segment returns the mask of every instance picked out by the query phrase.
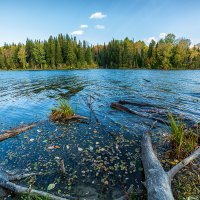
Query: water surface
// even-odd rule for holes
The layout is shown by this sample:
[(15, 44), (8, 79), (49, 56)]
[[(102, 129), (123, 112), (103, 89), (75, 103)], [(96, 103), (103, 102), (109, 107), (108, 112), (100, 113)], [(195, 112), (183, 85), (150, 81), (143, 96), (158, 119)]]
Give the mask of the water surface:
[[(200, 71), (188, 71), (130, 70), (76, 70), (72, 71), (0, 71), (0, 126), (2, 131), (13, 127), (17, 127), (21, 124), (27, 124), (33, 122), (41, 122), (36, 128), (13, 138), (0, 143), (0, 162), (6, 169), (13, 170), (20, 169), (32, 171), (38, 171), (43, 172), (42, 176), (38, 177), (33, 181), (36, 188), (46, 190), (48, 185), (54, 183), (56, 187), (51, 191), (56, 194), (68, 194), (88, 199), (110, 199), (114, 196), (120, 196), (133, 183), (138, 193), (141, 188), (142, 173), (139, 149), (140, 145), (140, 138), (143, 132), (149, 128), (153, 121), (147, 119), (114, 110), (110, 108), (111, 102), (115, 102), (122, 99), (137, 102), (144, 102), (163, 107), (165, 110), (183, 114), (195, 122), (198, 122), (200, 118)], [(56, 106), (58, 98), (63, 98), (68, 99), (78, 114), (89, 117), (88, 123), (82, 123), (56, 124), (48, 121), (49, 116), (52, 107)], [(66, 178), (61, 176), (56, 160), (58, 157), (64, 159), (67, 172)], [(92, 106), (97, 117), (101, 124), (96, 123), (94, 114), (90, 110), (87, 105), (89, 100), (92, 95)], [(165, 126), (158, 124), (158, 130), (168, 130)], [(130, 107), (136, 111), (143, 112), (141, 108), (137, 107)], [(52, 146), (57, 146), (60, 148), (48, 149)]]

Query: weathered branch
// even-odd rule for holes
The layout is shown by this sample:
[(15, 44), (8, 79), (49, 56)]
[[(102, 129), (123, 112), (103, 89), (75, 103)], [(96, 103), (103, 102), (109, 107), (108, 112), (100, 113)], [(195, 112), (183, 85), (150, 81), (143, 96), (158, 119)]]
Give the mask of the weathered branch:
[(72, 116), (67, 119), (82, 119), (87, 120), (89, 118), (86, 117), (75, 114), (75, 115)]
[(1, 181), (0, 179), (0, 185), (4, 188), (10, 190), (15, 193), (18, 194), (27, 194), (34, 195), (38, 196), (45, 197), (52, 200), (68, 200), (65, 198), (59, 197), (46, 192), (41, 191), (33, 189), (31, 190), (28, 189), (30, 188), (20, 186), (13, 183), (9, 181)]
[(167, 123), (168, 125), (168, 122), (162, 119), (158, 118), (146, 113), (145, 114), (140, 112), (135, 111), (130, 109), (125, 106), (122, 105), (118, 103), (111, 103), (111, 108), (113, 108), (123, 112), (126, 112), (132, 114), (137, 115), (141, 117), (152, 119), (156, 121), (166, 125)]
[(0, 141), (2, 141), (12, 137), (14, 137), (19, 134), (26, 131), (31, 129), (35, 127), (37, 124), (38, 123), (33, 123), (29, 125), (24, 125), (18, 128), (16, 128), (9, 130), (5, 131), (1, 134), (0, 135)]
[(136, 111), (131, 110), (128, 108), (118, 103), (111, 103), (111, 108), (117, 109), (117, 110), (129, 113), (137, 115), (143, 117), (148, 117), (148, 115), (147, 114), (143, 114)]
[(13, 175), (9, 175), (9, 178), (7, 178), (11, 181), (16, 181), (17, 180), (18, 181), (22, 179), (24, 179), (31, 176), (39, 175), (39, 173), (23, 173), (25, 174), (21, 174), (17, 175), (19, 174)]
[(143, 135), (142, 144), (141, 142), (142, 150), (142, 161), (144, 169), (145, 175), (145, 179), (146, 179), (144, 184), (146, 187), (148, 195), (148, 200), (174, 200), (174, 199), (171, 188), (171, 182), (172, 178), (176, 175), (176, 173), (184, 167), (195, 159), (200, 155), (200, 148), (198, 148), (195, 152), (185, 159), (172, 168), (169, 172), (165, 172), (154, 152), (153, 149), (150, 136), (148, 132)]
[(132, 102), (124, 100), (121, 100), (117, 103), (124, 105), (124, 104), (128, 104), (140, 107), (150, 107), (163, 108), (163, 107), (151, 104), (138, 102)]
[(145, 185), (147, 190), (148, 196), (148, 200), (174, 200), (173, 194), (172, 193), (171, 186), (169, 178), (167, 174), (164, 170), (154, 152), (152, 147), (151, 140), (149, 133), (145, 133), (142, 140), (142, 161), (144, 169), (145, 175)]
[(20, 186), (16, 184), (11, 182), (11, 180), (14, 180), (24, 178), (34, 174), (27, 174), (16, 176), (17, 175), (10, 176), (4, 171), (0, 167), (0, 186), (5, 189), (9, 190), (17, 194), (38, 195), (36, 196), (47, 197), (48, 199), (55, 200), (62, 200), (75, 199), (77, 198), (70, 197), (66, 199), (66, 198), (59, 197), (46, 192), (45, 192), (38, 190), (33, 189), (26, 187)]
[(197, 150), (193, 152), (190, 156), (186, 158), (171, 169), (168, 173), (168, 175), (170, 178), (171, 179), (183, 168), (190, 163), (199, 156), (200, 156), (200, 148), (197, 149)]

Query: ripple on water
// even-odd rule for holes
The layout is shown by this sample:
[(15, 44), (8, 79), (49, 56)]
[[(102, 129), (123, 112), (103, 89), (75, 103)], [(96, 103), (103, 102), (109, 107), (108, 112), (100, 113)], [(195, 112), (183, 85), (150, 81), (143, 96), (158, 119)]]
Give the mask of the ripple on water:
[[(139, 151), (140, 143), (140, 137), (145, 130), (148, 130), (152, 121), (147, 119), (110, 109), (110, 103), (123, 99), (131, 101), (144, 102), (160, 106), (167, 110), (185, 114), (195, 121), (199, 121), (200, 117), (199, 103), (200, 99), (199, 93), (200, 89), (199, 79), (200, 75), (200, 71), (172, 71), (166, 72), (157, 70), (153, 71), (145, 70), (86, 70), (82, 71), (76, 70), (74, 71), (42, 71), (12, 72), (0, 72), (1, 81), (0, 88), (0, 122), (1, 130), (17, 126), (23, 123), (30, 123), (36, 121), (42, 121), (44, 122), (34, 129), (21, 134), (18, 137), (1, 142), (0, 149), (1, 154), (0, 161), (6, 169), (27, 169), (31, 171), (41, 171), (45, 173), (36, 179), (34, 186), (40, 189), (47, 190), (47, 186), (53, 182), (57, 186), (51, 191), (55, 193), (69, 193), (73, 195), (77, 194), (77, 188), (84, 188), (88, 187), (90, 191), (100, 199), (111, 199), (113, 195), (120, 195), (133, 183), (136, 188), (142, 188), (141, 183), (142, 177), (141, 170), (141, 164)], [(79, 114), (90, 117), (90, 124), (71, 124), (59, 125), (50, 123), (47, 121), (51, 108), (57, 105), (57, 98), (67, 98)], [(54, 157), (60, 157), (64, 159), (67, 171), (67, 179), (61, 176), (56, 162)], [(101, 127), (95, 123), (94, 117), (86, 105), (91, 95), (93, 97), (92, 104), (94, 110), (98, 118), (102, 123)], [(141, 108), (135, 106), (130, 108), (135, 110), (141, 113)], [(160, 124), (158, 128), (164, 128)]]

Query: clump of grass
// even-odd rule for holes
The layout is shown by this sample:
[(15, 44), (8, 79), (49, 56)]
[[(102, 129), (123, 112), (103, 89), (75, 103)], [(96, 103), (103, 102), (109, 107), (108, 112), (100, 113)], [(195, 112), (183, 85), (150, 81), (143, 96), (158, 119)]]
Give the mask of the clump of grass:
[(72, 118), (73, 115), (74, 117), (74, 112), (73, 108), (72, 108), (67, 100), (63, 99), (62, 99), (58, 101), (59, 104), (57, 108), (52, 108), (52, 113), (51, 111), (50, 119), (53, 121), (66, 121)]
[(171, 113), (168, 114), (169, 117), (170, 125), (172, 133), (170, 140), (171, 138), (172, 147), (177, 158), (182, 158), (190, 154), (198, 145), (198, 126), (196, 130), (197, 131), (192, 130), (191, 128), (187, 128), (185, 124), (179, 119), (175, 119)]

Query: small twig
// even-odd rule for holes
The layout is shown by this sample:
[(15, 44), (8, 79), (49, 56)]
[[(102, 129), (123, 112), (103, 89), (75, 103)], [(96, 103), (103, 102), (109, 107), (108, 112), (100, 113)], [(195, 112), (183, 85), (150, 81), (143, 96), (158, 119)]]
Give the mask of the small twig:
[(62, 159), (60, 159), (60, 164), (61, 172), (65, 175), (66, 175), (66, 171), (64, 163), (64, 160)]
[(66, 171), (64, 163), (64, 160), (60, 158), (56, 158), (58, 159), (55, 159), (60, 169), (60, 172), (64, 175), (66, 175)]
[(30, 185), (27, 191), (28, 195), (28, 200), (31, 200), (30, 193), (31, 193), (32, 185)]
[(170, 179), (171, 179), (183, 168), (199, 156), (200, 156), (200, 147), (189, 156), (176, 165), (169, 171), (167, 173)]

